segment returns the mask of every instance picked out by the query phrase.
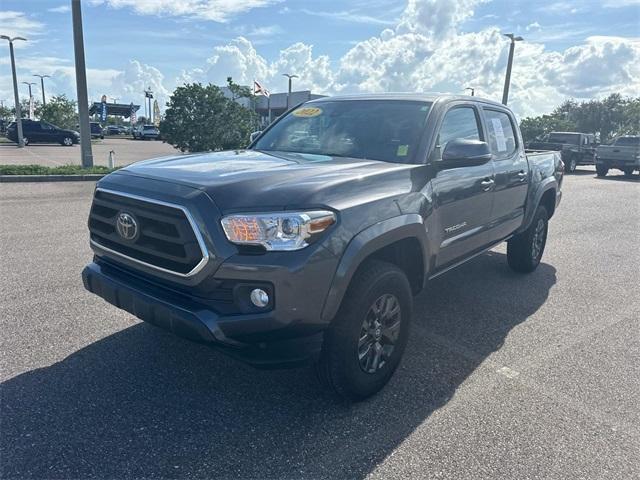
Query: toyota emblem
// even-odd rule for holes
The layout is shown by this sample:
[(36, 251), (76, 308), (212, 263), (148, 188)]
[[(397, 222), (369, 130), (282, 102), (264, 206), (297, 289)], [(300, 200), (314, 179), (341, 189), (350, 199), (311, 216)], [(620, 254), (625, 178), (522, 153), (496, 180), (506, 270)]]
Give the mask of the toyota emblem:
[(134, 217), (130, 214), (126, 212), (120, 212), (117, 217), (116, 224), (117, 231), (120, 236), (124, 239), (129, 241), (133, 240), (137, 237), (138, 233), (138, 225)]

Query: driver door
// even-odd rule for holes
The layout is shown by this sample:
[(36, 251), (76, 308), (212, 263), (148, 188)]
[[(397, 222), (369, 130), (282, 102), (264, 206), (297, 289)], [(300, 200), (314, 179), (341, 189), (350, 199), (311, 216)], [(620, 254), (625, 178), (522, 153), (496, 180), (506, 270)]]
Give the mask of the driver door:
[(481, 165), (448, 168), (440, 159), (448, 142), (454, 139), (471, 139), (484, 141), (485, 137), (477, 108), (470, 104), (458, 104), (449, 109), (442, 120), (431, 161), (437, 168), (437, 174), (433, 180), (435, 225), (437, 230), (434, 234), (438, 240), (439, 250), (436, 256), (436, 271), (444, 269), (485, 248), (488, 243), (487, 229), (490, 219), (493, 200), (493, 189), (495, 182), (493, 160)]

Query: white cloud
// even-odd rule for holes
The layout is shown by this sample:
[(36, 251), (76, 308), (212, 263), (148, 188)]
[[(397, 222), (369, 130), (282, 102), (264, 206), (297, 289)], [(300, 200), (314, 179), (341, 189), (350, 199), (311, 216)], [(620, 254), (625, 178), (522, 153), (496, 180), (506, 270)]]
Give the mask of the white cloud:
[[(276, 59), (269, 61), (258, 52), (252, 42), (242, 36), (224, 45), (215, 47), (205, 66), (185, 72), (177, 81), (200, 81), (223, 85), (231, 75), (236, 82), (249, 85), (255, 77), (273, 91), (284, 91), (287, 84), (281, 73), (290, 72), (299, 75), (294, 84), (295, 89), (310, 89), (317, 93), (333, 94), (337, 93), (394, 91), (463, 93), (466, 87), (474, 87), (479, 95), (496, 100), (501, 99), (509, 42), (494, 26), (478, 32), (460, 33), (459, 26), (483, 0), (410, 0), (394, 29), (386, 28), (377, 36), (358, 42), (340, 58), (331, 60), (328, 56), (313, 56), (313, 45), (296, 43), (282, 50)], [(566, 98), (586, 99), (620, 92), (626, 95), (637, 95), (640, 90), (640, 40), (614, 37), (589, 37), (583, 42), (562, 52), (547, 51), (543, 44), (531, 41), (517, 42), (510, 94), (510, 104), (520, 116), (534, 115), (550, 111)], [(536, 21), (528, 26), (531, 33), (541, 27)], [(572, 8), (570, 3), (563, 7)]]
[(92, 4), (96, 5), (104, 3), (113, 8), (132, 8), (137, 14), (144, 15), (177, 16), (191, 17), (219, 22), (225, 22), (234, 16), (259, 7), (263, 7), (281, 1), (279, 0), (158, 0), (93, 0)]
[(536, 21), (536, 22), (531, 23), (529, 24), (525, 27), (526, 31), (537, 31), (541, 29), (541, 27), (540, 23)]
[[(41, 34), (45, 24), (28, 17), (25, 13), (16, 11), (0, 11), (0, 31), (3, 35), (7, 35), (11, 37), (18, 36), (29, 38), (30, 37)], [(20, 45), (20, 42), (16, 42), (16, 46)]]
[[(373, 16), (353, 11), (322, 11), (303, 8), (299, 11), (307, 15), (350, 23), (355, 23), (379, 25), (392, 25), (394, 24), (393, 20)], [(285, 12), (290, 12), (290, 9)]]
[(71, 11), (70, 5), (60, 5), (60, 6), (47, 9), (47, 11), (54, 13), (66, 13)]

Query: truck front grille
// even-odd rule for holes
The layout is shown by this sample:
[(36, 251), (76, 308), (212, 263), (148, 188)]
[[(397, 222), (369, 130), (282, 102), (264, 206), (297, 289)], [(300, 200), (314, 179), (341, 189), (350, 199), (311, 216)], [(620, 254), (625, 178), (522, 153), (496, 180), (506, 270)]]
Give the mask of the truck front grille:
[[(116, 257), (124, 257), (152, 268), (182, 276), (191, 276), (202, 268), (208, 259), (207, 251), (200, 235), (188, 212), (184, 207), (128, 194), (101, 189), (97, 189), (93, 201), (89, 218), (89, 226), (91, 242)], [(134, 239), (127, 239), (118, 230), (117, 225), (119, 214), (127, 214), (134, 219), (136, 226)]]

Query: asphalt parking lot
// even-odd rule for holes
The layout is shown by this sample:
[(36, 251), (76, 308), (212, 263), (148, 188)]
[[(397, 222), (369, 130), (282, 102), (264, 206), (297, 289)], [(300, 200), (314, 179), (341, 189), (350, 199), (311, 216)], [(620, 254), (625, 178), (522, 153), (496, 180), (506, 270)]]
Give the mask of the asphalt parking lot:
[(307, 369), (261, 372), (142, 323), (83, 290), (79, 271), (91, 258), (86, 228), (93, 183), (0, 184), (0, 284), (1, 370), (0, 478), (371, 478), (640, 479), (640, 177), (595, 178), (593, 170), (586, 169), (565, 179), (563, 203), (552, 220), (546, 253), (538, 270), (527, 277), (512, 273), (507, 267), (504, 248), (499, 248), (432, 282), (418, 298), (411, 339), (402, 365), (385, 390), (367, 402), (349, 406), (336, 403), (322, 393)]
[[(180, 154), (179, 150), (168, 144), (161, 141), (148, 141), (136, 140), (114, 136), (92, 141), (92, 151), (95, 165), (108, 165), (109, 152), (114, 150), (116, 166), (127, 165), (134, 162), (160, 156)], [(81, 165), (81, 146), (66, 147), (56, 144), (34, 144), (18, 149), (14, 143), (0, 143), (0, 164), (13, 165), (20, 165), (35, 164), (53, 167), (63, 165)]]

